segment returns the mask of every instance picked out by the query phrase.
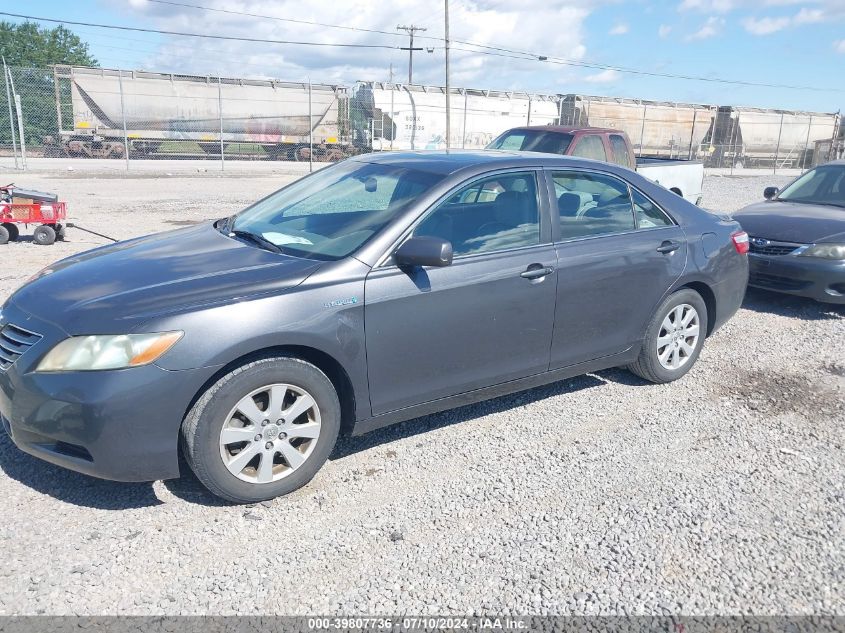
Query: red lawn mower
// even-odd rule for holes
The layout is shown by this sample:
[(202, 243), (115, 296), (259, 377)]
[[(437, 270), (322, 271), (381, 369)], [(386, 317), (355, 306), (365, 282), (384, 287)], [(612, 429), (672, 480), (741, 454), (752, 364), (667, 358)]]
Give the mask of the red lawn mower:
[(65, 202), (59, 202), (57, 195), (19, 188), (10, 184), (0, 188), (0, 245), (17, 240), (20, 234), (20, 226), (37, 225), (33, 233), (33, 242), (42, 245), (51, 245), (57, 240), (63, 240), (65, 236), (67, 210)]

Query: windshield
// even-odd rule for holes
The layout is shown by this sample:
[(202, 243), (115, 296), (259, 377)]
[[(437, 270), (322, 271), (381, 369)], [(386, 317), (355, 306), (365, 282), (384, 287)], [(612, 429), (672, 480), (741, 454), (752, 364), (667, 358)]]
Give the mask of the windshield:
[(280, 248), (283, 253), (325, 260), (340, 259), (354, 252), (416, 199), (443, 179), (441, 175), (395, 165), (366, 163), (350, 160), (326, 168), (266, 197), (238, 214), (227, 230), (233, 233), (254, 234)]
[(526, 129), (522, 130), (513, 130), (505, 132), (489, 144), (486, 149), (493, 149), (527, 151), (531, 151), (558, 154), (565, 154), (571, 143), (573, 138), (572, 134), (536, 129)]
[(819, 204), (845, 207), (845, 165), (824, 165), (807, 172), (794, 181), (778, 194), (777, 199), (792, 202)]

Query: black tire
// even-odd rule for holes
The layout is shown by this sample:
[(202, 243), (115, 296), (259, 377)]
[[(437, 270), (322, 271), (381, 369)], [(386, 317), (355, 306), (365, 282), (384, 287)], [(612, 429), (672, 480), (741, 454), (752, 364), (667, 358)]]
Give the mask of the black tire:
[(7, 229), (5, 225), (0, 225), (0, 245), (7, 244), (10, 240), (10, 233), (8, 229)]
[[(672, 294), (661, 303), (649, 325), (637, 360), (626, 368), (643, 379), (656, 383), (665, 383), (679, 379), (689, 371), (698, 359), (705, 339), (708, 325), (708, 318), (706, 305), (701, 296), (692, 289), (684, 288)], [(677, 368), (668, 368), (661, 363), (658, 353), (658, 341), (664, 322), (675, 309), (684, 305), (692, 306), (697, 314), (698, 324), (698, 337), (691, 346), (693, 350)], [(690, 343), (690, 339), (682, 337), (679, 332), (679, 342)]]
[[(8, 241), (16, 241), (19, 236), (19, 229), (17, 225), (12, 223), (5, 223), (1, 226), (7, 231), (8, 235)], [(0, 242), (1, 244), (6, 242)]]
[[(206, 390), (189, 412), (183, 422), (181, 432), (182, 449), (187, 462), (197, 477), (213, 494), (235, 503), (254, 503), (287, 494), (307, 484), (324, 464), (336, 442), (340, 428), (341, 407), (335, 388), (325, 374), (315, 366), (298, 358), (286, 357), (269, 357), (250, 362), (227, 374)], [(293, 385), (310, 393), (319, 409), (321, 426), (315, 446), (302, 464), (280, 479), (266, 483), (250, 482), (242, 480), (228, 469), (221, 454), (220, 435), (230, 413), (238, 402), (248, 394), (272, 384)]]
[(63, 225), (57, 225), (56, 238), (59, 241), (64, 241), (66, 236), (66, 227)]
[(52, 227), (45, 225), (41, 225), (36, 228), (33, 234), (33, 240), (36, 244), (43, 245), (50, 245), (54, 243), (56, 239), (56, 232)]

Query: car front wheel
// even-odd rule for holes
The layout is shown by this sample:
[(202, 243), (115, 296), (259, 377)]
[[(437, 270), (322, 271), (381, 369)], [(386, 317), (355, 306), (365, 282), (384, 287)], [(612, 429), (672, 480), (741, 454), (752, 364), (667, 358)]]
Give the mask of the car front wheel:
[(629, 370), (646, 380), (656, 383), (664, 383), (677, 380), (690, 370), (698, 358), (707, 332), (707, 311), (705, 303), (699, 294), (692, 289), (684, 288), (666, 298), (656, 312), (649, 325), (637, 360), (628, 366)]
[(292, 492), (310, 481), (327, 459), (336, 441), (340, 427), (340, 404), (332, 382), (317, 367), (300, 359), (287, 357), (275, 357), (257, 360), (236, 369), (221, 378), (203, 394), (185, 418), (182, 428), (183, 451), (188, 463), (200, 481), (214, 494), (235, 503), (248, 503), (266, 500)]

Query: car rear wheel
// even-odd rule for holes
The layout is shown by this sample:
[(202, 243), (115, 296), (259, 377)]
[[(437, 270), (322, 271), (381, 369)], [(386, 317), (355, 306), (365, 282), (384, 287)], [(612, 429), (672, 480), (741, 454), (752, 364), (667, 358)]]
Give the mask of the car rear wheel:
[(250, 503), (269, 499), (292, 492), (310, 481), (327, 459), (336, 441), (340, 426), (340, 404), (332, 382), (317, 367), (300, 359), (287, 357), (274, 357), (257, 360), (236, 369), (221, 378), (203, 394), (185, 418), (182, 428), (183, 451), (188, 463), (201, 482), (214, 494), (235, 503)]
[(646, 380), (656, 383), (670, 382), (678, 379), (690, 370), (698, 358), (707, 332), (707, 312), (705, 303), (699, 294), (693, 290), (684, 288), (666, 298), (656, 312), (648, 327), (638, 359), (627, 368)]

